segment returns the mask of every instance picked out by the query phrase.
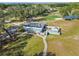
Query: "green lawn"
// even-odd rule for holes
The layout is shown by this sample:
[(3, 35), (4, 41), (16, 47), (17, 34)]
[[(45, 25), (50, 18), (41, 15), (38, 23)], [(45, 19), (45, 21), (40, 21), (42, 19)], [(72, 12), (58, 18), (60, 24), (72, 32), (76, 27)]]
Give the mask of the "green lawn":
[(55, 20), (55, 18), (60, 18), (60, 16), (53, 15), (49, 15), (44, 18), (47, 20)]
[(27, 46), (25, 47), (23, 51), (24, 51), (24, 55), (28, 55), (26, 56), (30, 55), (28, 56), (32, 55), (31, 56), (35, 55), (39, 55), (39, 53), (43, 51), (43, 44), (42, 39), (36, 36), (35, 36), (31, 38), (28, 42)]
[(49, 22), (50, 24), (48, 25), (56, 25), (61, 27), (62, 29), (62, 35), (59, 36), (55, 35), (49, 35), (47, 39), (48, 41), (48, 52), (54, 53), (59, 56), (64, 56), (62, 55), (67, 56), (74, 56), (78, 55), (79, 57), (79, 46), (78, 48), (79, 44), (79, 20), (68, 21), (62, 20), (63, 21)]

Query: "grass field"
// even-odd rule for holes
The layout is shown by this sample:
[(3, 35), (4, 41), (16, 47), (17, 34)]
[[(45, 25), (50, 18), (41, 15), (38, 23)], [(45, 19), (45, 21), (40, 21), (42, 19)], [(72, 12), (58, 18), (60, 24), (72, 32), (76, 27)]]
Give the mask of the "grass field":
[(23, 49), (24, 53), (24, 55), (31, 56), (35, 55), (39, 55), (39, 53), (43, 51), (43, 47), (44, 47), (42, 39), (36, 36), (32, 37), (30, 41), (28, 39), (28, 43), (27, 46)]
[(47, 39), (48, 41), (48, 52), (54, 53), (59, 56), (64, 56), (62, 55), (67, 56), (75, 56), (79, 55), (79, 20), (67, 21), (63, 20), (59, 21), (61, 20), (57, 21), (54, 22), (52, 21), (53, 22), (48, 22), (49, 26), (50, 25), (60, 26), (62, 30), (62, 35), (59, 36), (55, 35), (49, 35)]
[(12, 41), (9, 43), (5, 45), (4, 45), (2, 50), (0, 50), (0, 55), (3, 56), (25, 56), (23, 55), (28, 56), (37, 55), (41, 52), (43, 51), (43, 44), (42, 39), (36, 36), (32, 36), (27, 35), (20, 37), (19, 36), (18, 40), (12, 42)]
[(60, 18), (60, 16), (52, 15), (47, 15), (49, 16), (45, 16), (45, 20), (55, 20), (55, 18)]

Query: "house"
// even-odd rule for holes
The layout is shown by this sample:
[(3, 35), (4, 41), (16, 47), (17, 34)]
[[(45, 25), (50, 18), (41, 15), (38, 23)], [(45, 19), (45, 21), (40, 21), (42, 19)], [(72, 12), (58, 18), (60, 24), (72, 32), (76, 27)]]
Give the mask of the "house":
[(61, 28), (60, 28), (56, 26), (47, 26), (48, 30), (47, 28), (48, 34), (50, 34), (61, 35)]
[(15, 34), (18, 30), (19, 27), (17, 26), (13, 26), (7, 29), (10, 34)]
[(47, 26), (46, 24), (37, 22), (31, 22), (29, 23), (25, 23), (23, 26), (24, 30), (28, 33), (42, 33), (47, 32), (47, 34), (53, 34), (60, 35), (61, 33), (61, 28), (60, 28), (56, 26)]
[(28, 33), (38, 33), (46, 31), (46, 24), (38, 22), (31, 22), (29, 23), (25, 23), (23, 26), (24, 30)]
[(79, 19), (79, 16), (64, 16), (64, 19), (68, 20), (71, 19), (69, 20), (75, 19)]

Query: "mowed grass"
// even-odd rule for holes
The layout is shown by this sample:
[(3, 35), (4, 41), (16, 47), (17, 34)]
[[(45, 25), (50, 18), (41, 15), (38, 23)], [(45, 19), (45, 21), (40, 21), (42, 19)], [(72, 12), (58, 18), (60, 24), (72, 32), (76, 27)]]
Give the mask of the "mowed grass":
[(48, 43), (48, 52), (50, 52), (54, 53), (59, 56), (78, 56), (79, 54), (79, 20), (68, 21), (62, 20), (58, 20), (60, 21), (56, 21), (48, 22), (49, 25), (53, 25), (61, 27), (62, 31), (62, 35), (57, 36), (59, 35), (50, 35), (47, 37)]
[(43, 46), (44, 48), (43, 42), (41, 38), (37, 36), (33, 36), (35, 37), (32, 37), (30, 41), (29, 40), (27, 46), (23, 49), (25, 57), (26, 56), (30, 56), (39, 55), (43, 50)]
[(61, 18), (59, 16), (53, 15), (49, 15), (45, 17), (45, 20), (55, 20), (55, 18)]

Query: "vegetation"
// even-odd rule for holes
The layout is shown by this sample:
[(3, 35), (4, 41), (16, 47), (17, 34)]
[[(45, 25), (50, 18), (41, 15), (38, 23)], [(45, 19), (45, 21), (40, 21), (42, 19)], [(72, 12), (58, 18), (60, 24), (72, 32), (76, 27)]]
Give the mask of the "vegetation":
[[(29, 55), (33, 55), (38, 54), (43, 51), (43, 44), (41, 38), (37, 38), (36, 36), (28, 35), (24, 35), (19, 37), (18, 38), (17, 40), (12, 42), (12, 41), (5, 45), (4, 46), (0, 53), (0, 55), (4, 55), (13, 56), (18, 56)], [(41, 49), (40, 47), (41, 45)]]
[[(67, 56), (74, 56), (72, 55), (76, 56), (79, 55), (78, 50), (79, 50), (78, 45), (79, 47), (79, 42), (78, 44), (79, 40), (78, 37), (79, 39), (79, 26), (78, 28), (79, 24), (78, 25), (79, 21), (79, 20), (68, 21), (62, 20), (60, 21), (52, 22), (48, 22), (49, 26), (50, 25), (60, 26), (62, 29), (62, 35), (61, 36), (55, 35), (51, 36), (53, 35), (49, 35), (47, 39), (48, 41), (48, 52), (50, 52), (54, 53), (59, 56), (64, 56), (62, 55)], [(62, 24), (63, 24), (63, 25), (62, 26)]]
[(24, 48), (23, 52), (24, 50), (24, 55), (30, 56), (30, 55), (34, 56), (32, 55), (39, 55), (39, 53), (43, 51), (43, 44), (42, 39), (36, 36), (32, 37), (29, 41), (28, 39), (28, 43), (27, 46)]
[[(77, 3), (72, 3), (67, 6), (61, 7), (60, 6), (60, 10), (59, 11), (62, 16), (71, 16), (76, 15), (77, 17), (79, 13), (78, 8), (79, 10), (79, 4)], [(77, 13), (76, 14), (76, 12), (77, 12)]]
[(60, 18), (60, 16), (50, 15), (49, 15), (44, 18), (47, 20), (55, 20), (55, 18)]
[[(2, 55), (7, 56), (5, 55), (12, 56), (22, 56), (26, 55), (30, 56), (30, 55), (34, 56), (35, 55), (39, 55), (42, 51), (43, 53), (43, 48), (44, 48), (41, 38), (38, 37), (34, 35), (32, 35), (22, 34), (25, 32), (23, 28), (23, 23), (26, 22), (31, 21), (35, 21), (35, 20), (39, 22), (40, 20), (41, 22), (43, 21), (41, 20), (46, 21), (47, 24), (47, 25), (51, 25), (52, 27), (52, 25), (61, 27), (62, 31), (62, 35), (60, 36), (50, 35), (47, 37), (48, 43), (48, 52), (49, 52), (56, 55), (79, 55), (78, 50), (79, 50), (78, 46), (79, 46), (78, 42), (79, 28), (79, 20), (74, 20), (70, 21), (64, 20), (58, 20), (54, 21), (56, 17), (57, 18), (60, 18), (66, 16), (73, 16), (71, 15), (78, 16), (79, 14), (79, 3), (61, 3), (45, 4), (21, 4), (17, 3), (19, 4), (0, 4), (0, 55)], [(13, 26), (16, 26), (17, 24), (18, 26), (18, 28), (19, 28), (15, 34), (10, 34), (12, 33), (8, 31), (10, 30), (6, 30)], [(22, 24), (18, 25), (18, 24), (19, 21), (19, 23), (23, 22)], [(6, 33), (9, 37), (4, 36)], [(16, 25), (13, 25), (13, 23), (16, 23)], [(50, 20), (48, 21), (45, 20)]]

